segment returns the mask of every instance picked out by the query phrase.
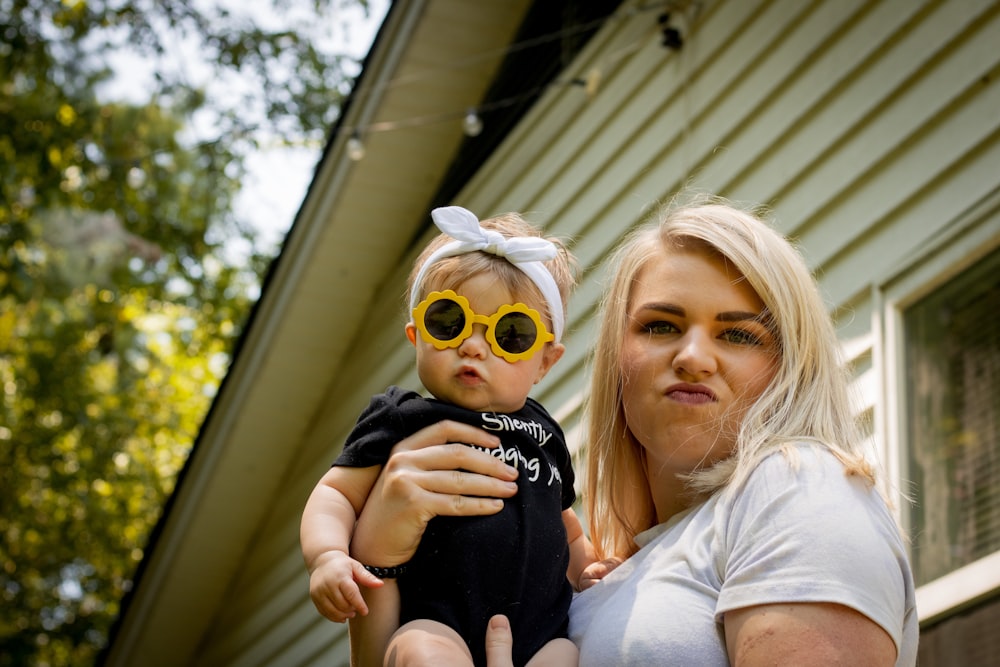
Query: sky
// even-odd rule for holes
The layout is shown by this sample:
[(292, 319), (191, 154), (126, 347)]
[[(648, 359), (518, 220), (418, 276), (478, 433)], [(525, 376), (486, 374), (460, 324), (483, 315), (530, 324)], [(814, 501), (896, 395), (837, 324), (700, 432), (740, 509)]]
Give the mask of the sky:
[[(248, 177), (236, 202), (236, 212), (239, 218), (250, 221), (261, 233), (264, 247), (277, 249), (284, 237), (302, 203), (324, 146), (302, 146), (265, 149), (251, 156), (248, 162)], [(388, 8), (389, 0), (370, 0), (370, 16), (365, 20), (360, 12), (350, 12), (345, 18), (350, 24), (347, 31), (351, 39), (345, 40), (347, 52), (360, 58), (365, 56)], [(252, 5), (260, 0), (251, 0), (243, 6)]]
[[(265, 146), (247, 159), (248, 174), (235, 203), (235, 212), (238, 218), (252, 225), (260, 234), (260, 248), (267, 252), (276, 253), (302, 203), (323, 148), (323, 144), (304, 146)], [(330, 50), (347, 53), (360, 59), (365, 56), (389, 6), (390, 0), (369, 0), (370, 11), (367, 18), (357, 6), (351, 6), (339, 11), (329, 25), (317, 26), (317, 34), (328, 41)], [(102, 96), (144, 102), (143, 96), (148, 88), (142, 84), (152, 76), (152, 64), (136, 60), (133, 53), (109, 54), (116, 76), (112, 82), (102, 90)], [(231, 6), (234, 12), (249, 13), (264, 24), (280, 23), (282, 18), (273, 13), (271, 0), (203, 0), (209, 2)], [(210, 71), (193, 50), (178, 44), (179, 64), (190, 77), (210, 76)], [(226, 91), (216, 91), (223, 96)]]

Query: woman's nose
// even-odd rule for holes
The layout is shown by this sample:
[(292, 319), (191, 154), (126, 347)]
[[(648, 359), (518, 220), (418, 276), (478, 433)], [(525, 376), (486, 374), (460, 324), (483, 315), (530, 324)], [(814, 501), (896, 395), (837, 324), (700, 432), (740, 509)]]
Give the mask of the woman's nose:
[(672, 368), (677, 376), (696, 379), (713, 374), (717, 371), (718, 365), (711, 338), (707, 333), (696, 329), (690, 329), (678, 342), (679, 347), (672, 361)]

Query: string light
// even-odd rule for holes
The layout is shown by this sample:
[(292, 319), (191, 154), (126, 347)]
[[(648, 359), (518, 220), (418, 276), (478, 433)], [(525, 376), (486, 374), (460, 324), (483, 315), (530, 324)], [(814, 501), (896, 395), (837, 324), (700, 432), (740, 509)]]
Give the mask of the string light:
[(347, 141), (346, 148), (347, 155), (351, 161), (360, 161), (365, 155), (365, 146), (361, 139), (359, 132), (355, 130)]
[[(583, 76), (571, 80), (555, 81), (504, 99), (494, 100), (476, 107), (469, 107), (463, 112), (449, 112), (389, 121), (379, 121), (365, 125), (343, 126), (337, 132), (341, 134), (351, 133), (346, 145), (346, 154), (353, 162), (365, 158), (365, 146), (361, 137), (361, 133), (382, 132), (411, 127), (416, 127), (461, 119), (463, 133), (470, 138), (478, 136), (484, 129), (481, 113), (513, 105), (523, 100), (537, 95), (548, 88), (559, 85), (569, 85), (582, 87), (589, 101), (595, 97), (602, 83), (602, 70), (598, 67), (593, 67)], [(657, 23), (663, 38), (663, 45), (672, 50), (679, 50), (683, 43), (680, 31), (670, 25), (670, 9), (688, 8), (689, 4), (700, 8), (700, 2), (689, 0), (655, 0), (648, 4), (642, 4), (625, 11), (518, 43), (512, 44), (499, 52), (493, 52), (474, 57), (463, 59), (465, 65), (470, 61), (511, 53), (533, 47), (570, 34), (575, 34), (615, 19), (620, 20), (652, 10), (661, 10)], [(414, 81), (422, 76), (412, 74), (387, 82), (375, 88), (382, 89)], [(630, 53), (639, 48), (642, 42), (636, 42), (626, 50)], [(360, 92), (360, 96), (371, 94), (373, 90)], [(616, 60), (625, 57), (619, 54)]]
[[(560, 85), (571, 85), (583, 88), (588, 98), (592, 99), (597, 93), (602, 81), (602, 70), (594, 66), (584, 76), (567, 81), (555, 81), (503, 99), (494, 100), (476, 107), (470, 107), (463, 112), (448, 112), (402, 119), (339, 127), (335, 132), (340, 136), (350, 133), (350, 137), (346, 143), (345, 152), (353, 162), (365, 158), (366, 148), (361, 135), (410, 127), (418, 127), (463, 118), (463, 132), (470, 137), (477, 136), (483, 129), (482, 113), (510, 106), (541, 93), (546, 89)], [(595, 20), (570, 26), (561, 30), (510, 45), (503, 49), (467, 57), (452, 65), (450, 69), (458, 69), (486, 59), (502, 56), (534, 47), (562, 37), (571, 36), (612, 21), (627, 19), (655, 9), (663, 12), (658, 19), (659, 31), (664, 32), (664, 24), (669, 23), (669, 10), (693, 8), (700, 12), (701, 0), (651, 0), (653, 1)], [(397, 78), (370, 89), (355, 92), (359, 100), (378, 91), (438, 75), (443, 67), (439, 66), (432, 70)], [(292, 142), (280, 142), (281, 145), (296, 146), (312, 145), (312, 140)], [(679, 44), (667, 43), (668, 34), (663, 34), (665, 47), (678, 48), (683, 44), (681, 35)], [(150, 150), (144, 157), (170, 153), (168, 149)], [(641, 41), (637, 41), (622, 51), (630, 53), (641, 47)], [(203, 147), (216, 143), (218, 138), (198, 143)], [(110, 164), (122, 164), (125, 160), (112, 160)], [(619, 53), (612, 60), (620, 60), (624, 55)]]
[(483, 122), (475, 108), (471, 108), (467, 111), (463, 121), (463, 130), (465, 135), (469, 137), (476, 137), (483, 131)]
[(599, 68), (594, 67), (589, 70), (585, 77), (575, 79), (570, 83), (583, 87), (588, 99), (593, 99), (596, 95), (600, 86), (602, 74)]

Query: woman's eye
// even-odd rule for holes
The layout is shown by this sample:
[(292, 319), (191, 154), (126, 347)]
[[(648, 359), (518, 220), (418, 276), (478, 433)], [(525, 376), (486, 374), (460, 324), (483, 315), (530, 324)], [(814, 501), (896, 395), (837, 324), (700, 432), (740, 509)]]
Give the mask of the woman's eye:
[(675, 325), (666, 321), (653, 321), (643, 324), (643, 330), (651, 334), (655, 334), (659, 335), (666, 334), (675, 333), (679, 331)]
[(756, 334), (749, 331), (738, 329), (730, 329), (723, 332), (722, 339), (734, 344), (758, 346), (763, 344), (763, 340)]

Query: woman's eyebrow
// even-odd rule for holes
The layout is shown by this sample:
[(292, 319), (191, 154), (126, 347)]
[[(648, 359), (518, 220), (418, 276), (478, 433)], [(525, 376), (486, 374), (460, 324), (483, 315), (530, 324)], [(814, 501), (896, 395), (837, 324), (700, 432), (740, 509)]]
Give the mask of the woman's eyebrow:
[[(774, 322), (768, 310), (764, 308), (761, 312), (743, 311), (726, 311), (718, 313), (715, 317), (716, 321), (725, 323), (732, 322), (744, 322), (749, 321), (758, 322), (768, 327)], [(672, 315), (682, 318), (686, 318), (686, 311), (682, 306), (667, 302), (648, 302), (637, 307), (636, 312), (658, 312)]]
[(765, 327), (773, 333), (775, 333), (776, 325), (773, 317), (769, 310), (765, 308), (758, 313), (743, 311), (730, 311), (719, 313), (716, 317), (716, 321), (723, 322), (755, 322)]
[(769, 318), (765, 310), (759, 313), (747, 311), (726, 311), (716, 315), (715, 320), (721, 322), (736, 322), (750, 320), (759, 321), (763, 322)]
[(686, 310), (680, 306), (670, 303), (654, 302), (650, 302), (641, 305), (636, 309), (639, 311), (652, 311), (668, 313), (680, 317), (686, 317)]

